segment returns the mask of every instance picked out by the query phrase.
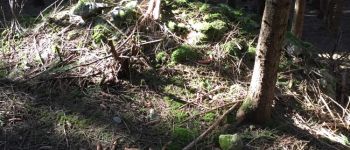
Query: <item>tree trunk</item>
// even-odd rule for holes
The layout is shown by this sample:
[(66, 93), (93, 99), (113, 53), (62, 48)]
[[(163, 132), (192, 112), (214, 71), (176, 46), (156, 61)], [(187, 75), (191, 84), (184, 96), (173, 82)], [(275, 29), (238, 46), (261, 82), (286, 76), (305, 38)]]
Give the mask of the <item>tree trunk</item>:
[(306, 0), (296, 0), (295, 3), (294, 13), (292, 25), (292, 29), (291, 30), (294, 35), (298, 38), (301, 38), (303, 30), (304, 18), (304, 14), (305, 10)]
[(342, 16), (342, 12), (343, 8), (344, 0), (330, 0), (327, 11), (328, 12), (326, 18), (325, 17), (326, 21), (327, 27), (330, 31), (332, 33), (335, 35), (337, 35), (339, 31), (341, 16)]
[(257, 48), (257, 56), (256, 54), (254, 69), (249, 91), (247, 97), (240, 108), (237, 113), (237, 121), (240, 122), (244, 120), (249, 120), (256, 123), (263, 123), (268, 120), (269, 120), (271, 116), (272, 104), (274, 96), (274, 90), (276, 82), (277, 74), (277, 70), (281, 54), (282, 46), (287, 28), (289, 14), (289, 10), (290, 6), (292, 0), (266, 0), (265, 6), (259, 38)]

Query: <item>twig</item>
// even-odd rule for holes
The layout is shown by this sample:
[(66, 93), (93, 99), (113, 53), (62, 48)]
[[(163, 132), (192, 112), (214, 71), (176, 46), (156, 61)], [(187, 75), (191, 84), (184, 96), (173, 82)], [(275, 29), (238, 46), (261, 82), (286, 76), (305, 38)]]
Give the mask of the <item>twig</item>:
[(231, 105), (235, 104), (239, 102), (242, 102), (240, 101), (233, 101), (235, 102), (231, 102), (226, 104), (222, 106), (219, 106), (209, 110), (201, 112), (201, 113), (196, 114), (192, 116), (191, 116), (183, 121), (181, 122), (183, 123), (188, 121), (196, 117), (210, 112), (214, 111), (218, 109), (224, 108)]
[(239, 106), (238, 104), (240, 103), (237, 103), (234, 105), (229, 109), (221, 116), (216, 120), (214, 124), (213, 124), (205, 131), (199, 136), (189, 144), (185, 147), (184, 146), (183, 150), (188, 150), (192, 149), (192, 147), (206, 136), (216, 127), (217, 127), (222, 120), (230, 113)]

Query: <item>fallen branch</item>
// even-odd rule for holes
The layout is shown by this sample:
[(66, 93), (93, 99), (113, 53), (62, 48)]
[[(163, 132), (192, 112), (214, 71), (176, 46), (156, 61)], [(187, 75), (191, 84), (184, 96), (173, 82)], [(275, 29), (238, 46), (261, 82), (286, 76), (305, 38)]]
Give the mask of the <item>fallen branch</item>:
[(209, 134), (213, 129), (219, 125), (222, 120), (224, 120), (225, 117), (235, 109), (239, 106), (239, 103), (237, 103), (234, 105), (229, 109), (214, 122), (210, 127), (194, 140), (185, 147), (184, 146), (183, 150), (188, 150), (192, 149), (193, 146)]
[(210, 112), (212, 112), (219, 109), (225, 108), (231, 105), (237, 104), (238, 103), (242, 101), (233, 101), (235, 102), (231, 102), (226, 104), (222, 106), (219, 106), (209, 110), (205, 111), (202, 112), (194, 115), (188, 118), (181, 122), (183, 123), (188, 121), (198, 116), (200, 116)]

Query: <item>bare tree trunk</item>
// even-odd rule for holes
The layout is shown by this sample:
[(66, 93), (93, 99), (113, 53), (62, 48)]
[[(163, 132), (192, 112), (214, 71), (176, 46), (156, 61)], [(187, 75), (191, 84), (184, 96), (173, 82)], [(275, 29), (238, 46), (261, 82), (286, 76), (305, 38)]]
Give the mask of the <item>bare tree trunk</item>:
[(337, 35), (339, 31), (340, 24), (342, 13), (343, 8), (344, 0), (330, 0), (329, 4), (328, 2), (328, 7), (327, 12), (328, 12), (325, 18), (326, 20), (327, 27), (330, 31), (332, 33), (335, 35)]
[(256, 123), (263, 123), (268, 120), (269, 120), (271, 116), (272, 104), (274, 96), (274, 92), (277, 76), (277, 70), (280, 58), (282, 46), (287, 28), (289, 14), (289, 10), (292, 0), (266, 0), (265, 6), (265, 10), (263, 16), (262, 23), (257, 48), (257, 56), (256, 54), (254, 69), (250, 87), (247, 97), (240, 108), (237, 113), (237, 118), (238, 122), (245, 120), (249, 120)]
[(150, 0), (148, 4), (148, 8), (145, 14), (142, 23), (145, 20), (151, 19), (154, 20), (159, 20), (160, 16), (160, 10), (161, 0)]
[(301, 38), (303, 30), (304, 18), (305, 8), (306, 4), (306, 0), (296, 0), (295, 3), (294, 13), (292, 25), (292, 29), (291, 30), (294, 35), (298, 38)]

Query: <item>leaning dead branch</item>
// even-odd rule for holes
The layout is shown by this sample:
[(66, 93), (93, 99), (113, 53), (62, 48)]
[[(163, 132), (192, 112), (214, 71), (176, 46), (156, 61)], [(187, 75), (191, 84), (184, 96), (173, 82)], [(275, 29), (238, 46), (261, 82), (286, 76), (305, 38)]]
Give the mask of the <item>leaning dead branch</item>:
[(183, 150), (188, 150), (192, 149), (193, 145), (194, 146), (200, 141), (204, 138), (214, 129), (223, 121), (221, 120), (224, 120), (227, 115), (237, 108), (238, 108), (238, 107), (240, 103), (237, 103), (235, 104), (222, 115), (206, 130), (199, 136), (185, 147), (184, 146)]

